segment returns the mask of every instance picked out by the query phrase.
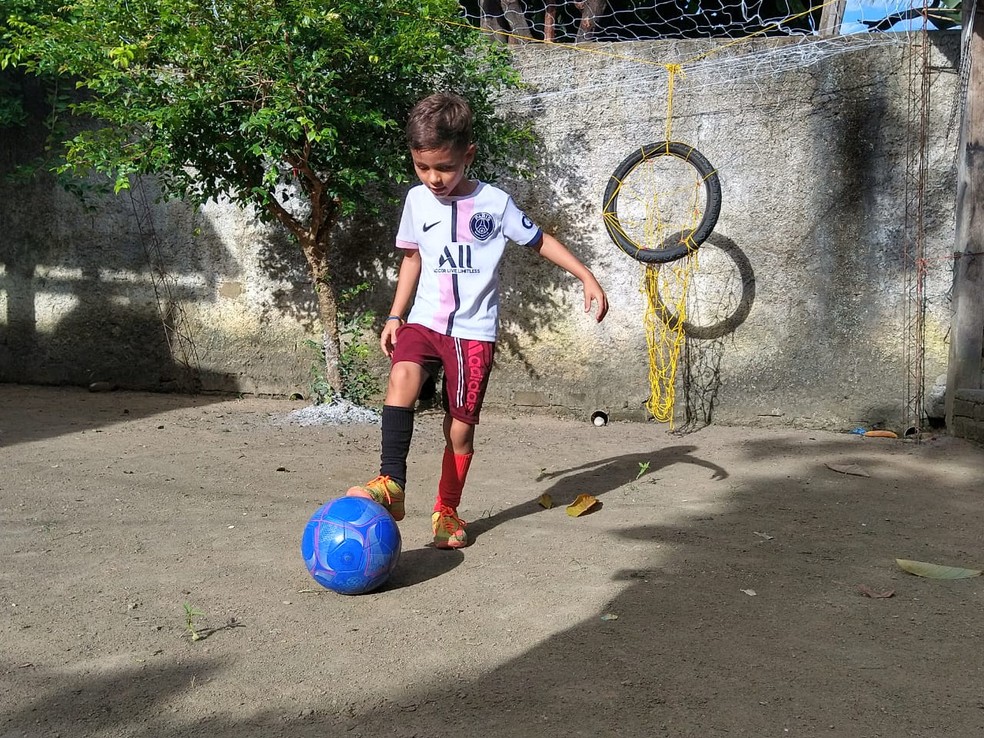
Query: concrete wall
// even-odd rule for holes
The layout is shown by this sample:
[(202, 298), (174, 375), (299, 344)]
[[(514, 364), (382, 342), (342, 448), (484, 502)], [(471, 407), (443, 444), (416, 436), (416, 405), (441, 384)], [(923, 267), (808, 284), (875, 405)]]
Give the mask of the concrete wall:
[[(185, 363), (194, 366), (203, 390), (280, 394), (302, 386), (308, 364), (299, 349), (304, 338), (313, 334), (311, 308), (297, 286), (305, 281), (300, 267), (271, 257), (270, 240), (283, 239), (231, 207), (211, 206), (198, 213), (177, 202), (159, 203), (152, 182), (144, 182), (132, 195), (91, 198), (92, 210), (58, 187), (39, 183), (5, 193), (0, 222), (3, 244), (0, 261), (0, 380), (44, 384), (107, 382), (122, 388), (164, 390), (189, 387)], [(161, 315), (169, 315), (167, 328)]]
[[(672, 96), (672, 137), (696, 146), (717, 169), (723, 189), (723, 211), (690, 285), (688, 308), (705, 338), (688, 338), (677, 375), (677, 426), (687, 420), (822, 427), (899, 426), (913, 389), (910, 326), (917, 304), (912, 259), (916, 226), (925, 236), (925, 362), (926, 392), (945, 369), (952, 245), (958, 36), (932, 33), (925, 149), (919, 149), (919, 49), (888, 35), (822, 42), (779, 39), (723, 44), (675, 41), (593, 46), (595, 54), (564, 48), (521, 47), (515, 57), (528, 87), (502, 103), (516, 114), (532, 119), (543, 140), (543, 157), (533, 180), (508, 184), (522, 206), (593, 268), (612, 298), (611, 316), (599, 327), (583, 314), (579, 287), (555, 268), (521, 249), (510, 250), (503, 266), (503, 325), (489, 405), (585, 413), (600, 407), (616, 418), (644, 418), (649, 388), (641, 266), (612, 245), (602, 226), (600, 201), (612, 170), (633, 148), (666, 137), (668, 75), (663, 63), (683, 63)], [(198, 369), (203, 389), (268, 394), (305, 393), (313, 357), (303, 340), (317, 335), (313, 299), (302, 258), (283, 236), (224, 204), (193, 212), (178, 203), (153, 203), (154, 194), (98, 199), (92, 211), (48, 182), (0, 190), (0, 380), (43, 383), (105, 381), (128, 387), (172, 388), (182, 375), (183, 352)], [(388, 212), (378, 222), (349, 224), (341, 236), (347, 249), (342, 281), (378, 283), (369, 305), (386, 312), (397, 259), (391, 250), (397, 215)], [(178, 306), (184, 341), (164, 331), (157, 305)], [(923, 195), (914, 187), (923, 150)], [(919, 196), (925, 205), (923, 220), (914, 219)], [(7, 163), (17, 158), (5, 139)]]

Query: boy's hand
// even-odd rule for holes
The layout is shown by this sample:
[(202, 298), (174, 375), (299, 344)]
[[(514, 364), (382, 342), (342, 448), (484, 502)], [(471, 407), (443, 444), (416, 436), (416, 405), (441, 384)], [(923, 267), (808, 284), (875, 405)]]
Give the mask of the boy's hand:
[(544, 233), (540, 244), (535, 247), (540, 256), (555, 264), (582, 281), (585, 300), (585, 312), (590, 314), (592, 301), (597, 303), (597, 310), (595, 316), (597, 322), (603, 320), (608, 310), (608, 302), (604, 291), (588, 268), (577, 259), (564, 245), (551, 235)]
[(590, 314), (592, 302), (597, 302), (597, 310), (595, 316), (596, 322), (601, 322), (604, 318), (608, 311), (608, 305), (607, 296), (596, 279), (592, 278), (583, 282), (584, 288), (585, 312)]
[(382, 350), (387, 357), (391, 359), (396, 343), (396, 332), (402, 324), (402, 321), (392, 320), (387, 320), (384, 324), (380, 338), (380, 345)]

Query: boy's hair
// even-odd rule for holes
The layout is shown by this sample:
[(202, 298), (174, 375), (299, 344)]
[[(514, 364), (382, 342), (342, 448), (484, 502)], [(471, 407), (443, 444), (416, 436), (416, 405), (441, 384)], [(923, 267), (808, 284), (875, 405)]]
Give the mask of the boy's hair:
[(472, 112), (468, 102), (458, 95), (446, 93), (439, 93), (428, 96), (417, 103), (410, 113), (406, 129), (407, 142), (412, 150), (427, 151), (450, 147), (460, 151), (466, 149), (472, 142)]

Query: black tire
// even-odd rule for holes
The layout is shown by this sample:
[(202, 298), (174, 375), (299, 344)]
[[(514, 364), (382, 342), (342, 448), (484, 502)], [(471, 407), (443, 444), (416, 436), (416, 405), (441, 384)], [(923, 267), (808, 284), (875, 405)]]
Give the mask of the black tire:
[[(661, 141), (647, 145), (635, 151), (619, 164), (612, 174), (604, 195), (603, 214), (606, 229), (613, 242), (624, 252), (638, 261), (649, 264), (660, 264), (678, 260), (697, 248), (706, 240), (713, 230), (720, 214), (722, 196), (720, 181), (716, 171), (702, 154), (693, 147), (685, 143)], [(622, 183), (634, 168), (644, 161), (661, 156), (675, 156), (692, 165), (701, 177), (705, 187), (706, 204), (701, 220), (691, 234), (675, 234), (664, 241), (658, 249), (648, 248), (635, 242), (624, 233), (617, 212), (619, 190)]]

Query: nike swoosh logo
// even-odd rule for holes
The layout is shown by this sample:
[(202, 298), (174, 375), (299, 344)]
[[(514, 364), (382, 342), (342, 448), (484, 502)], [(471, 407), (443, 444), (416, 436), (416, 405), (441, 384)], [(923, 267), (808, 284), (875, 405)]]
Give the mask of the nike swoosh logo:
[(443, 221), (437, 221), (435, 222), (430, 224), (426, 224), (426, 222), (423, 226), (423, 230), (425, 233), (427, 232), (434, 227), (442, 222)]

